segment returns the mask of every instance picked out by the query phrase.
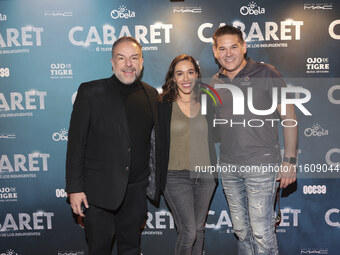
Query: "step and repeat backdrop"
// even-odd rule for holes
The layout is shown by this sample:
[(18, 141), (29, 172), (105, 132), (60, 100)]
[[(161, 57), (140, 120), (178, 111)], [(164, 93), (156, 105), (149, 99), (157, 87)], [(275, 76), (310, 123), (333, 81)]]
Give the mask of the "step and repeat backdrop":
[[(81, 220), (72, 214), (65, 191), (65, 158), (70, 116), (77, 89), (81, 82), (112, 76), (110, 59), (112, 43), (121, 36), (134, 36), (143, 45), (144, 59), (144, 81), (157, 88), (162, 86), (168, 66), (175, 56), (184, 53), (194, 56), (199, 63), (205, 82), (219, 70), (212, 52), (212, 33), (222, 24), (231, 24), (242, 29), (248, 48), (248, 56), (256, 60), (274, 65), (286, 79), (289, 87), (303, 88), (305, 93), (297, 93), (296, 97), (305, 98), (303, 107), (296, 108), (299, 128), (298, 157), (298, 182), (282, 193), (281, 202), (282, 220), (277, 229), (280, 254), (340, 254), (340, 198), (339, 194), (340, 176), (340, 7), (339, 1), (322, 1), (298, 0), (276, 1), (265, 0), (247, 1), (202, 0), (177, 2), (150, 0), (139, 1), (69, 0), (49, 1), (39, 0), (0, 0), (0, 234), (0, 255), (34, 255), (38, 254), (75, 255), (88, 254)], [(215, 193), (207, 219), (205, 250), (206, 255), (237, 254), (236, 242), (225, 197), (220, 184)], [(149, 203), (148, 216), (142, 238), (142, 251), (144, 255), (172, 255), (177, 234), (171, 214), (163, 199), (158, 208)], [(312, 115), (305, 114), (302, 110), (304, 106)]]

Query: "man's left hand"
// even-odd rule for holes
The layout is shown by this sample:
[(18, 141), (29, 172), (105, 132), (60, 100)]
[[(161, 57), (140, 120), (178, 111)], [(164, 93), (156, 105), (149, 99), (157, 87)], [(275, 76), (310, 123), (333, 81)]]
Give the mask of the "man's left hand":
[(280, 172), (279, 170), (277, 181), (280, 181), (280, 188), (285, 188), (296, 181), (296, 165), (291, 164), (287, 162), (282, 162)]

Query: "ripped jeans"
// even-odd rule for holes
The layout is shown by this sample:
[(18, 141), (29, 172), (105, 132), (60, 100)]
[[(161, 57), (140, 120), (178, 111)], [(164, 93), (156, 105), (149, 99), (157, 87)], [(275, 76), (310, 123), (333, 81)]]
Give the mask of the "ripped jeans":
[(265, 171), (260, 167), (255, 171), (246, 171), (245, 166), (235, 165), (231, 165), (224, 163), (220, 163), (220, 167), (229, 167), (229, 171), (221, 172), (222, 185), (227, 199), (232, 221), (234, 233), (238, 236), (238, 255), (278, 255), (278, 249), (275, 231), (275, 217), (274, 206), (275, 196), (278, 185), (276, 180), (277, 174), (275, 171)]

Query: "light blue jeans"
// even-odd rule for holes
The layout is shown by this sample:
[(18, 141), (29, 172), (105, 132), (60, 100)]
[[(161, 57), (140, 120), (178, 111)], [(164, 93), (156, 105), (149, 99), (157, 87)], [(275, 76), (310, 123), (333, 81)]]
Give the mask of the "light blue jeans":
[(260, 167), (255, 171), (246, 171), (245, 166), (235, 165), (231, 165), (224, 163), (220, 163), (221, 167), (227, 166), (229, 171), (221, 172), (222, 185), (227, 199), (231, 216), (234, 232), (238, 238), (238, 255), (278, 255), (278, 249), (275, 231), (275, 217), (274, 206), (275, 196), (278, 185), (276, 180), (277, 174), (275, 171), (265, 171)]

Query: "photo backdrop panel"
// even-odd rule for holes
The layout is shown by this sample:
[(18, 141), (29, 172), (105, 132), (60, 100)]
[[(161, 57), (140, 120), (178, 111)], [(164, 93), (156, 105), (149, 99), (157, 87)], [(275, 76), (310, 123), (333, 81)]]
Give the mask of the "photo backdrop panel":
[[(82, 82), (112, 76), (112, 69), (110, 61), (112, 43), (118, 38), (125, 35), (135, 36), (143, 46), (144, 65), (143, 80), (158, 89), (162, 87), (168, 67), (175, 56), (184, 53), (194, 56), (199, 63), (204, 81), (208, 81), (219, 69), (212, 52), (212, 34), (222, 24), (231, 24), (240, 28), (247, 43), (247, 56), (275, 66), (285, 78), (288, 86), (305, 88), (310, 92), (311, 97), (303, 106), (313, 115), (307, 116), (297, 108), (299, 130), (298, 161), (299, 178), (296, 184), (282, 192), (281, 204), (282, 220), (277, 229), (280, 254), (337, 254), (340, 247), (338, 240), (340, 235), (340, 199), (336, 192), (339, 185), (340, 139), (340, 91), (339, 72), (340, 8), (337, 2), (289, 0), (284, 2), (258, 1), (225, 2), (221, 0), (176, 2), (148, 0), (142, 1), (104, 1), (76, 0), (72, 1), (4, 0), (0, 2), (0, 224), (0, 254), (13, 255), (50, 254), (88, 254), (81, 220), (73, 215), (66, 198), (65, 187), (65, 157), (70, 115), (78, 87)], [(206, 229), (205, 254), (237, 254), (237, 242), (232, 230), (229, 210), (220, 184), (217, 188), (212, 201), (207, 220)], [(174, 221), (163, 198), (158, 208), (148, 203), (149, 212), (142, 238), (142, 253), (172, 255), (177, 235)], [(297, 96), (303, 98), (307, 95), (303, 93)]]

